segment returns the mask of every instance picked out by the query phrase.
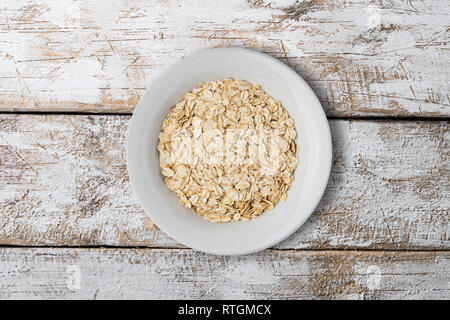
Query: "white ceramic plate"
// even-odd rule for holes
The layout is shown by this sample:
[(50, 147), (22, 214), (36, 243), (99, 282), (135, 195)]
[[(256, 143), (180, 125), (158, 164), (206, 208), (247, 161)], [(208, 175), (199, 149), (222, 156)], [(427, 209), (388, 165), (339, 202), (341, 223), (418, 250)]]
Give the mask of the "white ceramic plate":
[[(142, 98), (135, 110), (129, 128), (127, 146), (127, 163), (130, 179), (138, 198), (153, 221), (167, 234), (184, 245), (203, 252), (224, 255), (235, 255), (252, 253), (272, 246), (286, 238), (297, 230), (312, 213), (319, 202), (325, 189), (330, 174), (332, 155), (332, 146), (330, 132), (326, 117), (319, 101), (311, 89), (298, 74), (281, 62), (267, 55), (252, 50), (237, 48), (221, 48), (202, 51), (186, 58), (173, 65), (154, 82)], [(295, 172), (295, 180), (288, 192), (288, 196), (285, 202), (280, 201), (273, 210), (266, 212), (257, 218), (247, 222), (242, 221), (218, 224), (209, 222), (179, 204), (175, 194), (166, 187), (160, 172), (158, 152), (156, 148), (162, 122), (169, 110), (189, 91), (196, 87), (198, 82), (217, 80), (229, 77), (237, 78), (260, 84), (267, 93), (280, 101), (294, 120), (298, 135), (297, 142), (299, 149), (299, 164)]]

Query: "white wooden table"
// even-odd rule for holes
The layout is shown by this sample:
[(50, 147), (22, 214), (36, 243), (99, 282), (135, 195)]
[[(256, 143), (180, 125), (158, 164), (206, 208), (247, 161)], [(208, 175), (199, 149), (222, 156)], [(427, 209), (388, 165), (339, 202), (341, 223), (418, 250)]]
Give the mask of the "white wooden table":
[[(391, 298), (450, 299), (450, 129), (450, 2), (446, 0), (421, 1), (409, 0), (370, 1), (356, 0), (277, 1), (259, 0), (203, 1), (3, 0), (0, 8), (0, 298), (187, 298), (376, 299)], [(334, 147), (334, 161), (330, 181), (322, 201), (314, 214), (298, 232), (275, 247), (253, 255), (234, 257), (211, 256), (187, 249), (161, 232), (146, 215), (133, 193), (126, 170), (125, 141), (127, 126), (135, 105), (161, 69), (200, 49), (220, 46), (243, 46), (270, 54), (291, 66), (308, 82), (318, 96), (330, 120)], [(80, 276), (79, 286), (70, 282), (77, 272)]]

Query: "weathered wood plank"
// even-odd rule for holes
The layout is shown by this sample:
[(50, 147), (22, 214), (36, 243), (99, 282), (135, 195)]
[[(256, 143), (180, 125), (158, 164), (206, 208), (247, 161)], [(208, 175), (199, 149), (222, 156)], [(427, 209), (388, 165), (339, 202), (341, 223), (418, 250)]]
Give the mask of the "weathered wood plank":
[[(13, 245), (58, 245), (70, 246), (105, 245), (165, 247), (181, 246), (159, 230), (144, 213), (133, 193), (126, 170), (125, 150), (128, 116), (0, 115), (0, 244)], [(334, 151), (334, 162), (329, 184), (321, 203), (315, 213), (297, 233), (281, 244), (277, 248), (305, 248), (318, 249), (341, 248), (448, 249), (450, 245), (450, 173), (449, 169), (450, 149), (450, 131), (448, 122), (408, 122), (331, 120)]]
[[(303, 251), (266, 251), (256, 255), (233, 257), (217, 257), (187, 250), (123, 249), (54, 249), (45, 248), (24, 249), (4, 249), (0, 250), (0, 299), (33, 298), (62, 299), (238, 299), (450, 299), (450, 252), (380, 252), (324, 251), (317, 252)], [(77, 271), (81, 277), (75, 279)]]
[(254, 1), (234, 0), (221, 2), (204, 0), (195, 2), (130, 0), (110, 2), (105, 0), (73, 1), (3, 0), (0, 11), (0, 110), (119, 112), (131, 112), (145, 90), (155, 79), (160, 69), (200, 49), (224, 46), (243, 46), (265, 52), (286, 62), (308, 81), (318, 95), (328, 115), (337, 116), (354, 116), (379, 115), (446, 117), (450, 116), (449, 80), (450, 72), (449, 27), (450, 3), (446, 0), (425, 1), (313, 0)]

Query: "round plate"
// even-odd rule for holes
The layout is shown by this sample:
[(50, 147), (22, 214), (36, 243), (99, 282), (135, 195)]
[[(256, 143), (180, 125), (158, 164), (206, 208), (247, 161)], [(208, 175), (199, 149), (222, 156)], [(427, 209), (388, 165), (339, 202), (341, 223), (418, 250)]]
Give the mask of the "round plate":
[[(151, 86), (139, 102), (130, 123), (127, 144), (127, 163), (130, 179), (138, 198), (151, 219), (167, 234), (184, 245), (203, 252), (224, 255), (234, 255), (252, 253), (274, 245), (295, 232), (310, 216), (319, 202), (327, 184), (331, 168), (332, 152), (331, 136), (327, 120), (320, 103), (311, 89), (299, 75), (283, 63), (267, 55), (251, 50), (239, 48), (220, 48), (202, 51), (183, 59), (166, 70)], [(219, 80), (225, 78), (241, 79), (260, 85), (270, 95), (281, 102), (296, 123), (299, 164), (294, 174), (295, 180), (288, 192), (287, 200), (279, 202), (274, 209), (253, 220), (224, 223), (211, 223), (179, 204), (176, 195), (166, 187), (160, 171), (157, 144), (162, 122), (170, 109), (200, 82)]]

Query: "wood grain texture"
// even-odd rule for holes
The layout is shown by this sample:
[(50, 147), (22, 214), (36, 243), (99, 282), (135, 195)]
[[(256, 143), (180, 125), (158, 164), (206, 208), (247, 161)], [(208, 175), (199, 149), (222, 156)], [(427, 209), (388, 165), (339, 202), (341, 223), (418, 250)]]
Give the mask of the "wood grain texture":
[[(172, 248), (181, 246), (160, 231), (145, 214), (133, 193), (126, 170), (125, 150), (128, 116), (18, 115), (0, 115), (0, 244), (17, 245), (89, 246), (94, 245), (166, 247)], [(450, 149), (450, 130), (447, 122), (412, 122), (331, 120), (330, 124), (333, 138), (334, 160), (330, 181), (323, 198), (315, 213), (300, 230), (276, 247), (284, 249), (368, 248), (373, 249), (448, 249), (450, 245), (450, 173), (449, 169)]]
[[(45, 248), (26, 249), (4, 249), (0, 250), (0, 299), (32, 298), (57, 299), (255, 299), (450, 299), (450, 252), (361, 252), (329, 251), (312, 252), (304, 251), (268, 251), (250, 256), (220, 257), (202, 254), (188, 250), (122, 249), (52, 249)], [(77, 290), (72, 281), (69, 290), (67, 283), (71, 276), (70, 266), (76, 266), (80, 272), (80, 286)]]
[(133, 0), (121, 1), (91, 0), (87, 1), (57, 0), (4, 0), (0, 6), (0, 111), (68, 111), (101, 112), (131, 112), (148, 86), (154, 81), (161, 68), (168, 66), (185, 56), (205, 48), (228, 46), (243, 46), (267, 53), (285, 62), (305, 78), (319, 97), (328, 115), (341, 117), (354, 116), (407, 116), (448, 117), (450, 113), (449, 82), (450, 68), (449, 29), (450, 2), (446, 0), (423, 1), (315, 0), (293, 0), (271, 1), (266, 0), (194, 1), (155, 1)]

